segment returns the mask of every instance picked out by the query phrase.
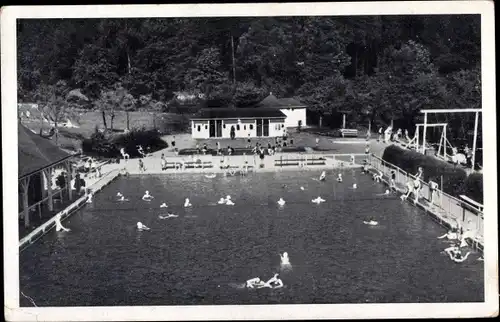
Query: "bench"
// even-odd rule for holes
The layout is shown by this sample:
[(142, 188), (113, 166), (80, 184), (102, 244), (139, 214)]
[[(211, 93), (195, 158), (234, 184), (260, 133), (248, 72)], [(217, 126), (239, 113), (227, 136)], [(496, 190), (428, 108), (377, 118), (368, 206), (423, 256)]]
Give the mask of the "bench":
[(275, 166), (297, 166), (300, 164), (301, 160), (295, 159), (288, 159), (280, 160), (282, 159), (279, 159), (275, 160)]
[(358, 130), (356, 129), (340, 129), (340, 133), (342, 137), (358, 137)]
[[(201, 169), (208, 168), (212, 168), (213, 166), (212, 162), (210, 161), (199, 162), (191, 161), (186, 161), (185, 163), (184, 161), (184, 166), (186, 169), (189, 168), (203, 168)], [(177, 161), (173, 162), (166, 162), (165, 169), (171, 169), (182, 168), (183, 162)]]
[(304, 157), (303, 159), (276, 159), (275, 162), (275, 166), (299, 166), (300, 164), (313, 165), (325, 165), (326, 163), (326, 159), (324, 158), (307, 158), (307, 161)]

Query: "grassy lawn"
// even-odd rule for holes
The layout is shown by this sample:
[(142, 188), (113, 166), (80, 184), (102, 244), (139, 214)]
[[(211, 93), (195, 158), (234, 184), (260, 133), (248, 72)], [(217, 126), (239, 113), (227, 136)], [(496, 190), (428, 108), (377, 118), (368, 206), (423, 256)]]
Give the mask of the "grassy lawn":
[[(102, 117), (102, 113), (97, 111), (80, 112), (75, 118), (75, 123), (80, 127), (74, 128), (70, 128), (60, 127), (58, 142), (61, 148), (74, 151), (78, 150), (81, 146), (81, 141), (86, 138), (89, 138), (98, 126), (99, 130), (104, 128)], [(138, 128), (157, 129), (164, 133), (177, 132), (187, 122), (188, 116), (172, 113), (150, 112), (137, 112), (129, 112), (129, 117), (130, 129)], [(113, 129), (118, 133), (123, 132), (126, 128), (126, 121), (127, 119), (125, 111), (117, 111), (113, 123)], [(45, 133), (49, 131), (50, 127), (48, 123), (41, 123), (39, 119), (33, 119), (31, 120), (23, 120), (23, 124), (38, 133), (41, 127)], [(108, 128), (110, 127), (110, 118), (106, 117)]]

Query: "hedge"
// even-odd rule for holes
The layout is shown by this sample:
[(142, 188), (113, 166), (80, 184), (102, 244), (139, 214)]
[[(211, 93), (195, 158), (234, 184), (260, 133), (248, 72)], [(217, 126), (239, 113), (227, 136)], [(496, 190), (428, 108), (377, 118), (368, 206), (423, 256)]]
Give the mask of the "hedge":
[(131, 158), (140, 157), (137, 147), (138, 145), (142, 146), (145, 152), (154, 152), (168, 147), (168, 143), (162, 140), (158, 131), (154, 130), (134, 130), (124, 134), (114, 136), (106, 135), (97, 131), (88, 139), (83, 140), (82, 145), (82, 150), (86, 154), (109, 158), (121, 158), (120, 148), (124, 148)]
[(392, 145), (384, 150), (382, 159), (412, 174), (416, 174), (419, 167), (423, 167), (423, 180), (427, 182), (431, 180), (440, 183), (443, 178), (443, 188), (444, 192), (456, 197), (467, 192), (466, 183), (467, 174), (464, 170), (446, 162), (437, 159), (431, 156), (424, 155), (415, 151), (404, 149), (398, 146)]
[(467, 178), (465, 184), (466, 188), (465, 195), (466, 195), (470, 198), (482, 204), (483, 202), (483, 177), (482, 173), (471, 173)]

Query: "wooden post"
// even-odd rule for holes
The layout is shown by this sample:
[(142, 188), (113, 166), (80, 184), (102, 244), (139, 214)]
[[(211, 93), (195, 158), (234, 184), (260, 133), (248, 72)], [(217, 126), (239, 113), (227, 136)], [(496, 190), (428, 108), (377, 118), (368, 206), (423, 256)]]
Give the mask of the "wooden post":
[(447, 150), (446, 152), (447, 144), (446, 146), (447, 140), (446, 134), (447, 132), (447, 125), (445, 125), (444, 128), (444, 156), (445, 161), (449, 160), (447, 158)]
[(23, 202), (24, 222), (24, 226), (29, 229), (30, 224), (30, 220), (29, 215), (30, 215), (29, 211), (28, 196), (28, 191), (30, 179), (29, 175), (28, 177), (27, 177), (21, 181), (21, 183), (23, 190)]
[(424, 115), (423, 136), (422, 143), (423, 141), (422, 150), (422, 154), (426, 155), (425, 154), (426, 146), (426, 139), (427, 121), (427, 112), (424, 113)]
[(478, 122), (479, 112), (476, 112), (475, 117), (474, 136), (473, 144), (472, 159), (472, 171), (474, 171), (475, 167), (475, 162), (476, 146), (477, 138), (478, 126)]
[(52, 168), (49, 168), (42, 171), (47, 181), (47, 185), (48, 201), (48, 209), (49, 211), (53, 211), (53, 201), (52, 182)]
[(322, 128), (322, 116), (320, 116), (319, 119), (319, 128)]
[(419, 128), (420, 128), (417, 124), (416, 129), (415, 137), (416, 139), (416, 150), (417, 152), (421, 149), (420, 148), (419, 142), (420, 144), (419, 137)]
[(440, 138), (438, 149), (437, 154), (437, 156), (440, 156), (441, 149), (443, 138), (443, 134)]
[(345, 129), (346, 125), (346, 116), (344, 112), (343, 117), (343, 124), (342, 128)]
[(440, 196), (440, 206), (443, 207), (443, 178), (442, 174), (440, 178), (441, 180), (441, 186), (440, 189), (441, 187), (440, 191), (441, 189)]
[(72, 190), (71, 183), (72, 179), (71, 166), (70, 162), (67, 160), (65, 161), (66, 171), (66, 182), (68, 190), (68, 196), (69, 200), (72, 200)]

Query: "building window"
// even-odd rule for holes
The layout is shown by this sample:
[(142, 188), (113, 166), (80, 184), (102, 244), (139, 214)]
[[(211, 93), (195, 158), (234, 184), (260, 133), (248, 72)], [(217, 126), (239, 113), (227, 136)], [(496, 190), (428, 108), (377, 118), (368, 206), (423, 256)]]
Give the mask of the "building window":
[(237, 124), (236, 128), (239, 132), (240, 128), (240, 126), (241, 125)]
[(282, 130), (285, 126), (283, 123), (281, 126)]
[(208, 125), (205, 125), (205, 130), (209, 129), (208, 128)]
[(199, 124), (197, 127), (197, 131), (200, 132), (201, 131), (201, 127)]
[(250, 130), (253, 130), (253, 124), (250, 124), (249, 127)]
[(226, 124), (225, 125), (224, 123), (223, 128), (226, 129)]
[(246, 125), (244, 125), (244, 130), (246, 130)]

